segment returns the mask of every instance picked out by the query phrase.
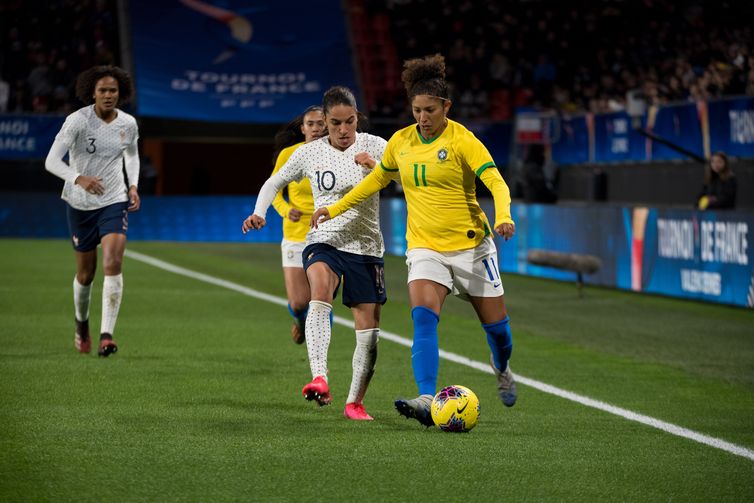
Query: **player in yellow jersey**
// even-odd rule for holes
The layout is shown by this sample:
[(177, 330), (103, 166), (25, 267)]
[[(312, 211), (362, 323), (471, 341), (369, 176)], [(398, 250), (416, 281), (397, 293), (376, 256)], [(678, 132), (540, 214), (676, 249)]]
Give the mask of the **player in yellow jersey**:
[[(427, 426), (433, 425), (430, 410), (431, 401), (436, 391), (439, 363), (438, 326), (440, 313), (445, 300), (451, 292), (471, 302), (486, 334), (491, 353), (491, 363), (497, 377), (500, 398), (507, 407), (513, 406), (517, 398), (516, 384), (508, 363), (512, 349), (512, 339), (497, 262), (497, 252), (492, 235), (493, 231), (507, 240), (516, 232), (510, 213), (510, 193), (491, 156), (483, 144), (462, 125), (447, 118), (451, 103), (445, 76), (444, 58), (440, 55), (405, 61), (402, 76), (417, 124), (397, 131), (389, 141), (378, 167), (374, 158), (360, 152), (354, 157), (357, 163), (377, 168), (339, 201), (314, 212), (311, 223), (313, 227), (339, 215), (387, 185), (392, 179), (400, 179), (407, 200), (408, 284), (414, 330), (412, 364), (419, 395), (416, 399), (395, 401), (396, 408), (403, 415), (417, 420)], [(491, 227), (476, 198), (474, 181), (478, 176), (494, 196), (495, 222)]]
[[(282, 191), (277, 193), (272, 203), (273, 207), (283, 219), (283, 239), (281, 243), (282, 263), (289, 310), (294, 319), (291, 331), (292, 340), (297, 344), (302, 344), (305, 340), (305, 323), (310, 298), (308, 281), (303, 266), (302, 253), (306, 243), (306, 235), (309, 229), (309, 220), (314, 208), (311, 185), (308, 179), (305, 178), (299, 182), (293, 182), (287, 185), (287, 201), (283, 196)], [(299, 146), (319, 138), (326, 132), (323, 112), (321, 106), (311, 106), (300, 115), (284, 126), (275, 136), (275, 164), (272, 174), (277, 173)]]

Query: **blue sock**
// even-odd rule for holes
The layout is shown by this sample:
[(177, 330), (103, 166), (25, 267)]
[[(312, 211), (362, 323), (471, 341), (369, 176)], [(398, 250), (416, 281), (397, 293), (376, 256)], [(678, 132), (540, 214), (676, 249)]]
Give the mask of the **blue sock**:
[(492, 352), (494, 364), (501, 372), (506, 370), (512, 351), (512, 337), (508, 315), (504, 319), (498, 322), (489, 324), (481, 324), (487, 335), (488, 344)]
[[(294, 311), (288, 303), (288, 310), (292, 317), (296, 319), (300, 326), (304, 326), (306, 318), (308, 311), (308, 305), (302, 310), (298, 311)], [(331, 316), (332, 318), (332, 313)]]
[(434, 396), (439, 368), (439, 351), (437, 327), (439, 322), (439, 316), (430, 309), (422, 306), (418, 306), (412, 309), (412, 316), (414, 327), (414, 333), (412, 349), (412, 364), (414, 376), (420, 394), (429, 394)]

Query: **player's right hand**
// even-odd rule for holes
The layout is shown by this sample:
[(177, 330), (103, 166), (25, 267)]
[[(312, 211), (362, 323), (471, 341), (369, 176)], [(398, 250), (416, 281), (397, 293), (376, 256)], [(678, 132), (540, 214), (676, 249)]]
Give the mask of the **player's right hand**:
[(368, 152), (362, 152), (357, 154), (356, 153), (354, 160), (359, 165), (373, 170), (376, 165), (376, 160), (370, 156)]
[(253, 214), (247, 217), (244, 221), (242, 226), (242, 230), (245, 235), (248, 232), (253, 229), (258, 230), (262, 228), (266, 223), (265, 219), (257, 215)]
[(325, 206), (316, 210), (313, 214), (311, 218), (310, 227), (317, 229), (319, 223), (324, 222), (331, 219), (329, 211)]
[(104, 195), (105, 189), (102, 183), (103, 179), (99, 177), (91, 176), (79, 175), (76, 179), (74, 183), (79, 185), (87, 192), (94, 195)]

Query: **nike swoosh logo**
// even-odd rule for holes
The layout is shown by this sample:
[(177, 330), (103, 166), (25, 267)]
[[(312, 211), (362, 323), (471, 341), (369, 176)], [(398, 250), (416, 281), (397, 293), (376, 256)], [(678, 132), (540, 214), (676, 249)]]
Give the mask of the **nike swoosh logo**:
[(458, 414), (462, 414), (467, 407), (468, 406), (468, 402), (467, 402), (461, 407), (457, 408), (457, 412)]
[(495, 288), (499, 287), (500, 285), (500, 283), (494, 283), (493, 286)]

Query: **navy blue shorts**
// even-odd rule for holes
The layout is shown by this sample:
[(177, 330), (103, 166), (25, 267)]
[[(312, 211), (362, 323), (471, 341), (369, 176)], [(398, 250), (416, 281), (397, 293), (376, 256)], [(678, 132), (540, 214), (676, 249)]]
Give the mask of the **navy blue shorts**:
[[(307, 245), (303, 252), (304, 269), (308, 269), (311, 264), (318, 262), (324, 262), (337, 274), (343, 286), (342, 303), (348, 307), (365, 303), (385, 304), (387, 300), (384, 273), (384, 260), (379, 257), (361, 255), (340, 251), (330, 245), (319, 243)], [(340, 283), (333, 293), (333, 299), (337, 296)]]
[(103, 236), (113, 233), (127, 234), (128, 224), (128, 202), (120, 202), (95, 210), (77, 210), (66, 203), (66, 209), (68, 224), (74, 250), (82, 253), (96, 249)]

